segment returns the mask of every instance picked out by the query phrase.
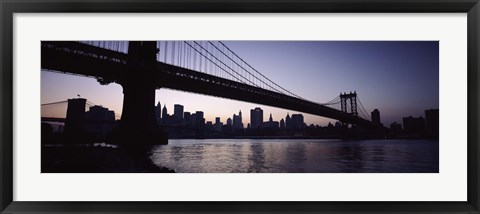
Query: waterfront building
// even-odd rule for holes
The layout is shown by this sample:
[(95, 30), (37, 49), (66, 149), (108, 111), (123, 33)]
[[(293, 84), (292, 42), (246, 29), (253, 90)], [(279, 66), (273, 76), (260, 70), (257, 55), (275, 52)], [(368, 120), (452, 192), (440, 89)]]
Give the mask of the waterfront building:
[(101, 106), (96, 105), (89, 108), (89, 110), (85, 114), (86, 123), (85, 130), (89, 133), (93, 134), (98, 137), (105, 139), (108, 134), (112, 131), (115, 126), (115, 115), (114, 111), (108, 109)]
[(396, 122), (392, 122), (394, 123), (391, 123), (390, 127), (390, 131), (395, 134), (397, 134), (402, 132), (402, 125)]
[(270, 112), (270, 116), (268, 121), (266, 122), (264, 122), (264, 128), (279, 128), (279, 122), (277, 121), (273, 121), (273, 118), (271, 113)]
[(335, 123), (335, 128), (339, 128), (343, 127), (343, 124), (341, 122), (337, 121)]
[(161, 124), (161, 105), (159, 101), (155, 107), (155, 116), (157, 123), (157, 124)]
[(418, 133), (425, 132), (426, 128), (425, 123), (425, 119), (422, 117), (415, 118), (411, 116), (407, 117), (404, 117), (403, 120), (404, 131), (407, 133)]
[(233, 121), (232, 119), (233, 124), (233, 128), (236, 129), (241, 129), (245, 128), (243, 126), (242, 119), (242, 115), (241, 111), (239, 111), (239, 115), (234, 114), (233, 117)]
[(261, 108), (257, 107), (255, 109), (251, 109), (250, 114), (250, 120), (251, 128), (254, 129), (261, 128), (261, 127), (263, 123), (263, 111)]
[(162, 124), (166, 125), (168, 122), (168, 112), (166, 106), (166, 104), (164, 104), (164, 106), (162, 110), (162, 116), (161, 114), (162, 118)]
[(175, 104), (174, 107), (174, 112), (173, 116), (179, 121), (177, 122), (181, 122), (183, 120), (184, 112), (184, 106), (179, 104)]
[(197, 123), (204, 124), (205, 122), (204, 116), (204, 112), (202, 111), (196, 111), (195, 116), (195, 120)]
[(373, 109), (375, 110), (371, 112), (371, 120), (373, 125), (376, 126), (381, 126), (380, 115), (380, 113), (378, 109)]
[(289, 114), (288, 112), (285, 120), (285, 124), (287, 129), (291, 129), (292, 128), (291, 117), (290, 118)]
[(215, 120), (215, 124), (213, 125), (215, 130), (218, 131), (222, 131), (223, 124), (220, 120), (220, 117), (216, 117)]
[(428, 133), (433, 134), (438, 134), (439, 132), (439, 109), (427, 109), (429, 110), (425, 110), (426, 130), (427, 128)]
[(291, 119), (292, 129), (303, 129), (305, 127), (304, 118), (302, 114), (292, 114)]
[(330, 121), (327, 126), (327, 128), (333, 128), (334, 127), (332, 123)]
[(189, 127), (189, 128), (193, 127), (194, 121), (194, 116), (189, 112), (184, 112), (183, 115), (183, 123), (185, 127)]

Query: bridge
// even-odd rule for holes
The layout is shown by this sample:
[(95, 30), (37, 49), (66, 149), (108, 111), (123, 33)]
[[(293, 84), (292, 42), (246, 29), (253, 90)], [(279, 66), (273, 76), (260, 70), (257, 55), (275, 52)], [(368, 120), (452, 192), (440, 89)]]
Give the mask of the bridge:
[[(120, 129), (136, 136), (143, 135), (147, 139), (154, 136), (149, 133), (155, 133), (157, 128), (154, 113), (155, 89), (166, 88), (219, 97), (271, 106), (321, 116), (338, 120), (346, 124), (354, 124), (367, 127), (372, 125), (371, 121), (359, 116), (359, 112), (368, 118), (368, 114), (361, 103), (357, 104), (357, 96), (355, 92), (345, 93), (326, 103), (319, 103), (307, 100), (285, 89), (268, 78), (252, 67), (223, 43), (206, 41), (199, 42), (195, 41), (130, 41), (88, 42), (42, 41), (41, 46), (41, 68), (49, 71), (95, 78), (101, 84), (119, 83), (122, 87), (124, 95), (123, 109), (121, 117)], [(340, 111), (328, 106), (341, 103)]]

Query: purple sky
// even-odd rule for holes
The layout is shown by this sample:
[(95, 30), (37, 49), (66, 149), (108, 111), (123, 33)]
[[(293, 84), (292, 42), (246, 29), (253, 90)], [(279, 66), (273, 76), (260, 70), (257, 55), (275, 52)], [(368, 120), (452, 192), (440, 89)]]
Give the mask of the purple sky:
[[(356, 91), (360, 100), (369, 113), (375, 109), (379, 109), (382, 123), (387, 126), (394, 121), (401, 123), (404, 116), (424, 116), (424, 109), (439, 108), (439, 46), (437, 41), (378, 41), (310, 41), (223, 41), (227, 46), (264, 75), (286, 89), (306, 99), (320, 103), (330, 101), (342, 92)], [(96, 79), (41, 71), (41, 102), (46, 103), (64, 100), (75, 97), (79, 94), (91, 102), (113, 109), (119, 117), (121, 113), (123, 97), (121, 85), (115, 84), (104, 86), (97, 83)], [(206, 121), (213, 121), (218, 115), (225, 124), (226, 119), (241, 110), (243, 114), (243, 121), (245, 125), (250, 122), (249, 110), (260, 106), (264, 111), (264, 120), (268, 120), (269, 114), (272, 113), (273, 119), (278, 121), (289, 113), (300, 113), (287, 110), (249, 103), (165, 89), (156, 90), (156, 102), (160, 101), (162, 105), (166, 104), (168, 111), (173, 114), (173, 104), (183, 104), (186, 112), (205, 111)], [(66, 105), (42, 106), (42, 116), (65, 117)], [(316, 116), (304, 114), (306, 123), (324, 125), (333, 120)], [(337, 110), (341, 106), (336, 105)]]

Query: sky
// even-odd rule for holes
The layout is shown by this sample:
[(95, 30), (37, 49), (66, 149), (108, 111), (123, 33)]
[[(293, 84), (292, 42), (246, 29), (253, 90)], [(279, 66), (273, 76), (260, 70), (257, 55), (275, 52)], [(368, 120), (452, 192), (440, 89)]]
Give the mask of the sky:
[[(330, 101), (344, 92), (356, 91), (361, 102), (369, 114), (374, 109), (380, 110), (381, 122), (388, 127), (393, 122), (402, 123), (402, 118), (409, 116), (417, 117), (424, 116), (425, 109), (439, 109), (439, 43), (435, 41), (222, 41), (233, 51), (265, 76), (284, 88), (308, 100), (321, 103)], [(123, 98), (122, 87), (116, 83), (101, 85), (93, 78), (70, 75), (41, 70), (41, 103), (50, 103), (77, 97), (77, 94), (91, 102), (114, 110), (119, 120), (121, 114)], [(206, 121), (215, 121), (215, 117), (220, 117), (223, 123), (242, 110), (244, 126), (250, 122), (250, 109), (261, 107), (264, 112), (264, 121), (268, 120), (270, 113), (276, 122), (288, 114), (302, 113), (268, 106), (166, 89), (156, 90), (156, 99), (152, 106), (158, 102), (167, 107), (169, 114), (173, 114), (173, 104), (182, 104), (186, 112), (204, 111)], [(42, 116), (65, 117), (67, 104), (42, 107)], [(303, 113), (306, 123), (324, 126), (336, 120)], [(333, 108), (340, 109), (340, 103)]]

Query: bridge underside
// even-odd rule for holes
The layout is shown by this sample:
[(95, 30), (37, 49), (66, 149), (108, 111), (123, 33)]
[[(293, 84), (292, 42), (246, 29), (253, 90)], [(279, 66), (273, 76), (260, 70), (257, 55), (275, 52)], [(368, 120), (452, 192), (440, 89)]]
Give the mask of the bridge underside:
[(148, 71), (148, 75), (153, 79), (153, 83), (156, 88), (167, 88), (242, 101), (243, 101), (297, 111), (334, 119), (347, 123), (366, 126), (370, 126), (371, 122), (362, 118), (325, 106), (319, 104), (271, 91), (203, 73), (159, 62), (147, 66), (133, 65), (128, 62), (128, 54), (121, 53), (74, 42), (42, 42), (41, 65), (42, 69), (96, 78), (101, 83), (107, 84), (113, 82), (121, 84), (123, 80), (127, 76), (127, 72), (136, 71)]

